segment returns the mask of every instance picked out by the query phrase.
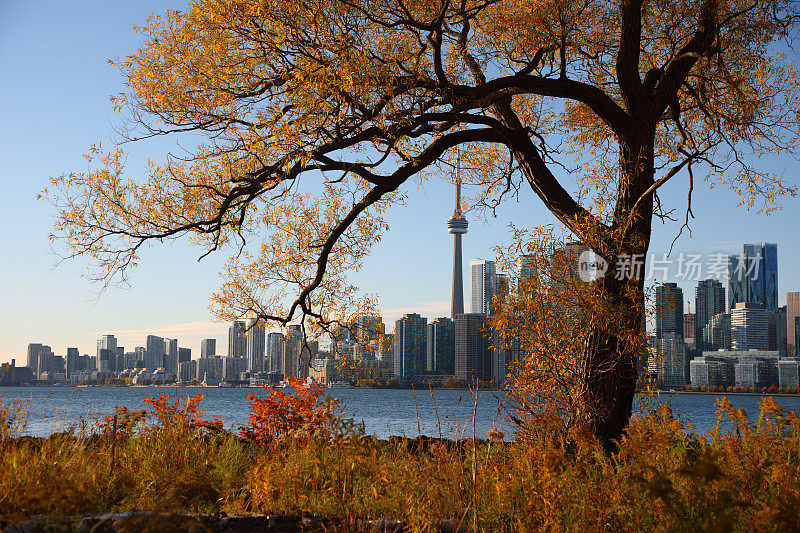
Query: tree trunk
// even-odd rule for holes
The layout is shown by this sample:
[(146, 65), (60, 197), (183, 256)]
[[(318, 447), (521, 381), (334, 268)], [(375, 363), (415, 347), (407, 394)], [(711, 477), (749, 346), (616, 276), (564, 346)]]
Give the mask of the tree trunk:
[(642, 304), (636, 305), (622, 295), (624, 283), (611, 280), (597, 290), (606, 290), (620, 307), (619, 314), (614, 314), (613, 320), (621, 320), (624, 324), (617, 323), (611, 329), (608, 317), (595, 317), (590, 324), (584, 355), (584, 363), (578, 395), (581, 408), (579, 423), (596, 437), (607, 453), (613, 452), (630, 420), (637, 381), (637, 358), (640, 353), (641, 328), (643, 319)]
[[(581, 412), (580, 423), (597, 438), (607, 452), (613, 452), (630, 420), (637, 382), (637, 360), (644, 349), (644, 282), (647, 251), (649, 247), (653, 209), (653, 194), (643, 195), (653, 183), (653, 149), (648, 143), (632, 151), (622, 147), (621, 166), (621, 178), (617, 194), (612, 237), (615, 242), (606, 243), (606, 250), (611, 250), (613, 257), (605, 257), (609, 262), (609, 269), (605, 276), (596, 282), (595, 290), (608, 302), (608, 312), (591, 317), (581, 372), (581, 384), (578, 395)], [(634, 267), (621, 275), (618, 268), (619, 259), (629, 259)]]

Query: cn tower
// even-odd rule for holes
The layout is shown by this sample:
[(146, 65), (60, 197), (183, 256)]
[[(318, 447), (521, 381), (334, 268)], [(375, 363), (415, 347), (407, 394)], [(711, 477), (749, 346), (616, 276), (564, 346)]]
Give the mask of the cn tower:
[(462, 214), (460, 197), (461, 193), (461, 181), (459, 175), (456, 180), (455, 209), (453, 215), (447, 222), (448, 232), (454, 235), (453, 276), (451, 310), (451, 316), (454, 318), (456, 314), (464, 314), (463, 291), (462, 260), (462, 246), (461, 239), (463, 234), (467, 233), (468, 223)]

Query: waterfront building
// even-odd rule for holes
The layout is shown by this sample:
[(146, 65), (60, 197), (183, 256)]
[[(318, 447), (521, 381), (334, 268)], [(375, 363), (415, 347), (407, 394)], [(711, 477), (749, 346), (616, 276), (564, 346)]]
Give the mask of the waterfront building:
[(153, 371), (163, 366), (164, 352), (164, 339), (161, 337), (153, 335), (148, 335), (146, 339), (146, 349), (144, 362), (144, 366), (148, 371)]
[(469, 261), (470, 272), (471, 314), (480, 314), (489, 315), (492, 311), (491, 307), (493, 298), (496, 292), (496, 278), (495, 265), (494, 261), (478, 259), (474, 259)]
[(201, 356), (197, 361), (197, 379), (201, 381), (220, 381), (223, 377), (223, 358), (218, 356)]
[(201, 358), (204, 357), (211, 357), (216, 356), (216, 339), (202, 339), (201, 342), (200, 349), (201, 353), (200, 354)]
[(664, 283), (656, 287), (656, 307), (655, 311), (656, 317), (656, 339), (664, 338), (668, 334), (673, 334), (684, 338), (684, 331), (683, 310), (684, 306), (683, 293), (676, 283)]
[(727, 386), (733, 383), (734, 379), (734, 364), (721, 358), (710, 356), (702, 356), (694, 358), (690, 362), (690, 380), (692, 387), (709, 386)]
[(327, 386), (330, 381), (334, 381), (331, 378), (333, 374), (333, 365), (331, 360), (327, 358), (316, 358), (311, 360), (308, 378), (309, 381), (318, 383), (322, 385)]
[(248, 360), (243, 357), (228, 356), (223, 358), (222, 379), (226, 381), (238, 381), (240, 378), (240, 374), (247, 371)]
[(247, 325), (244, 321), (236, 320), (229, 326), (228, 335), (228, 357), (247, 357), (247, 346), (246, 329)]
[(756, 243), (754, 244), (743, 244), (742, 251), (739, 255), (730, 255), (728, 263), (728, 309), (733, 310), (740, 303), (746, 303), (758, 305), (767, 310), (774, 310), (778, 308), (778, 282), (777, 243)]
[(456, 180), (455, 205), (453, 216), (448, 220), (447, 224), (448, 232), (454, 236), (453, 271), (451, 299), (451, 317), (464, 312), (463, 295), (462, 252), (462, 235), (466, 234), (468, 230), (468, 222), (461, 212), (461, 190), (460, 167), (458, 168), (459, 174)]
[(401, 384), (405, 385), (416, 375), (426, 371), (427, 346), (427, 319), (415, 313), (405, 315), (395, 323), (395, 353), (394, 358), (395, 376)]
[(778, 383), (778, 360), (768, 361), (762, 359), (750, 358), (744, 358), (735, 364), (735, 385), (745, 387), (756, 387), (754, 388), (768, 387)]
[(197, 371), (198, 361), (188, 360), (190, 361), (179, 362), (179, 380), (186, 382), (191, 381), (197, 379)]
[(281, 362), (283, 353), (285, 336), (279, 332), (271, 332), (267, 334), (266, 345), (265, 371), (272, 373), (283, 373)]
[(800, 317), (800, 292), (788, 292), (786, 298), (787, 346), (787, 355), (794, 356), (800, 355), (800, 336), (795, 330), (795, 322), (796, 318)]
[(455, 316), (455, 377), (470, 382), (477, 380), (484, 382), (492, 381), (492, 349), (491, 334), (487, 329), (486, 315), (481, 313), (467, 313)]
[(704, 346), (704, 330), (714, 317), (725, 312), (725, 289), (720, 281), (715, 279), (707, 279), (699, 282), (695, 292), (695, 333), (694, 333), (696, 349), (701, 352), (708, 349), (715, 349)]
[[(686, 385), (686, 371), (689, 365), (687, 360), (685, 343), (682, 335), (673, 332), (669, 332), (656, 339), (656, 346), (658, 355), (657, 378), (662, 387), (669, 388), (678, 388)], [(683, 325), (681, 320), (680, 324)]]
[(436, 372), (444, 374), (453, 375), (455, 371), (455, 326), (453, 320), (448, 318), (438, 318), (427, 325), (427, 349), (426, 368), (428, 372)]
[(780, 387), (787, 387), (790, 389), (797, 389), (800, 385), (800, 361), (795, 358), (787, 358), (778, 360), (778, 365), (779, 383)]
[(759, 304), (740, 302), (731, 311), (731, 346), (733, 350), (743, 351), (750, 350), (769, 350), (767, 311)]
[(266, 340), (265, 333), (265, 325), (263, 321), (256, 319), (250, 319), (247, 324), (246, 334), (246, 345), (247, 371), (254, 373), (260, 373), (264, 371), (264, 366), (265, 344)]

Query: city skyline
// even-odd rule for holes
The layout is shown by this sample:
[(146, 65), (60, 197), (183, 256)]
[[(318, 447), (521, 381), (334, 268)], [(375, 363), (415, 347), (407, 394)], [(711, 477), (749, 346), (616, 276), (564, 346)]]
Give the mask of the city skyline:
[[(21, 126), (0, 131), (1, 174), (9, 187), (0, 204), (6, 222), (0, 228), (0, 244), (8, 251), (0, 268), (6, 286), (0, 294), (0, 362), (23, 359), (28, 342), (48, 343), (58, 354), (75, 345), (87, 354), (100, 335), (113, 332), (124, 346), (140, 345), (148, 333), (179, 340), (198, 354), (202, 338), (217, 338), (219, 353), (225, 353), (228, 322), (213, 322), (208, 306), (225, 259), (221, 254), (197, 261), (202, 252), (181, 242), (145, 251), (140, 267), (131, 273), (129, 289), (112, 285), (102, 294), (84, 278), (85, 263), (69, 262), (53, 268), (58, 259), (47, 242), (54, 210), (36, 197), (48, 185), (48, 176), (86, 168), (82, 156), (92, 144), (113, 145), (113, 130), (121, 125), (107, 98), (123, 89), (121, 76), (106, 60), (135, 51), (140, 43), (131, 26), (143, 23), (153, 11), (185, 8), (186, 2), (145, 2), (113, 6), (89, 1), (69, 6), (57, 2), (11, 3), (0, 8), (0, 69), (17, 73), (0, 87), (0, 109), (11, 123)], [(380, 311), (388, 323), (411, 311), (430, 317), (450, 316), (453, 246), (441, 226), (452, 206), (453, 180), (449, 178), (424, 182), (421, 194), (410, 195), (406, 207), (387, 214), (391, 229), (353, 279), (366, 293), (380, 293)], [(720, 188), (710, 191), (698, 183), (694, 192), (695, 217), (692, 238), (684, 231), (675, 250), (736, 252), (743, 242), (776, 242), (781, 247), (779, 305), (784, 305), (786, 292), (800, 290), (800, 248), (792, 246), (800, 199), (786, 198), (781, 211), (768, 218), (736, 207), (739, 196)], [(467, 212), (471, 230), (463, 245), (464, 258), (493, 258), (494, 247), (508, 240), (508, 223), (524, 227), (555, 223), (530, 190), (522, 190), (519, 203), (509, 202), (499, 207), (496, 218), (490, 213)], [(161, 138), (126, 147), (128, 168), (134, 175), (143, 168), (148, 157), (159, 159), (167, 151), (181, 151), (171, 138)], [(651, 249), (655, 252), (667, 251), (683, 220), (655, 225)], [(662, 202), (685, 208), (685, 184), (675, 181), (661, 190)], [(794, 160), (774, 158), (759, 162), (759, 167), (781, 173), (794, 167)], [(52, 77), (68, 81), (57, 92), (50, 91)], [(427, 276), (418, 276), (420, 257), (426, 265)], [(678, 283), (689, 295), (692, 282)], [(31, 41), (21, 53), (17, 44)], [(397, 254), (400, 248), (414, 253)]]

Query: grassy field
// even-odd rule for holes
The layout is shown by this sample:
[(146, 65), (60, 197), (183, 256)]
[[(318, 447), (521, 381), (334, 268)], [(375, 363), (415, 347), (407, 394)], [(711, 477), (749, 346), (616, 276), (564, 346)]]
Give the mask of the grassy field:
[(252, 422), (240, 432), (223, 431), (218, 423), (200, 418), (200, 397), (173, 402), (165, 397), (154, 399), (146, 413), (118, 409), (115, 417), (79, 423), (68, 431), (45, 438), (24, 437), (25, 405), (15, 401), (0, 403), (0, 516), (10, 520), (36, 515), (58, 516), (140, 509), (189, 512), (199, 514), (244, 513), (333, 517), (345, 528), (361, 519), (380, 517), (404, 520), (412, 530), (424, 531), (434, 520), (451, 519), (472, 529), (491, 531), (773, 531), (796, 530), (800, 521), (800, 423), (794, 413), (783, 412), (771, 399), (764, 399), (759, 420), (750, 421), (723, 398), (717, 404), (721, 429), (699, 436), (673, 417), (668, 405), (637, 415), (615, 455), (606, 456), (591, 438), (574, 435), (566, 442), (544, 424), (522, 428), (511, 443), (500, 441), (501, 435), (457, 441), (430, 439), (399, 439), (383, 441), (365, 435), (338, 413), (334, 404), (320, 405), (312, 391), (301, 397), (280, 394), (252, 401)]

